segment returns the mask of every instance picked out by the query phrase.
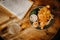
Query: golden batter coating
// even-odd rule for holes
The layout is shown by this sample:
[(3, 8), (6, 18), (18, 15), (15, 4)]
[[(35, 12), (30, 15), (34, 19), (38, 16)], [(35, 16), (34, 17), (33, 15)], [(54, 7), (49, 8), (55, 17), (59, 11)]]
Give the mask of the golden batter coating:
[(41, 29), (43, 29), (46, 24), (50, 19), (51, 17), (51, 13), (49, 9), (51, 7), (48, 5), (42, 8), (38, 11), (38, 17), (40, 24)]

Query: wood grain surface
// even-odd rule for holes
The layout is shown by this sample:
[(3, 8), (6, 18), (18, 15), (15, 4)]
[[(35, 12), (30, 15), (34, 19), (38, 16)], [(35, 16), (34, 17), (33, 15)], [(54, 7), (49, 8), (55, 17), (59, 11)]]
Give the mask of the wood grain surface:
[[(34, 28), (30, 27), (21, 32), (20, 36), (21, 40), (51, 40), (56, 34), (60, 27), (60, 18), (59, 13), (60, 15), (59, 9), (60, 5), (57, 1), (51, 0), (44, 0), (46, 1), (42, 0), (36, 0), (38, 1), (35, 0), (31, 0), (35, 2), (34, 3), (31, 8), (28, 12), (24, 18), (24, 20), (29, 19), (29, 14), (32, 9), (37, 6), (42, 5), (51, 5), (51, 11), (52, 10), (54, 10), (52, 8), (55, 7), (57, 8), (55, 12), (55, 10), (51, 13), (54, 14), (54, 21), (53, 26), (52, 24), (49, 28), (42, 30), (38, 30)], [(54, 5), (54, 6), (53, 7), (53, 5)], [(57, 11), (58, 11), (58, 12), (57, 13)]]
[[(29, 23), (28, 25), (29, 25), (29, 27), (27, 27), (21, 30), (21, 32), (19, 34), (16, 34), (15, 36), (12, 36), (10, 39), (7, 35), (8, 38), (6, 38), (6, 40), (51, 40), (56, 34), (57, 33), (60, 27), (60, 15), (59, 14), (60, 14), (59, 10), (60, 11), (59, 7), (60, 8), (60, 5), (59, 2), (57, 2), (53, 0), (30, 0), (34, 2), (33, 4), (26, 14), (23, 19), (20, 21), (21, 22), (20, 25), (25, 22)], [(37, 6), (40, 6), (40, 5), (50, 5), (51, 6), (51, 10), (53, 10), (52, 13), (54, 15), (54, 23), (49, 28), (46, 29), (43, 29), (43, 30), (39, 30), (32, 27), (31, 27), (30, 21), (29, 21), (29, 14), (33, 8)], [(53, 10), (54, 7), (56, 7), (57, 9), (55, 10), (55, 9)], [(53, 6), (53, 5), (55, 5)], [(52, 4), (51, 4), (52, 3)], [(57, 12), (58, 11), (58, 12)]]

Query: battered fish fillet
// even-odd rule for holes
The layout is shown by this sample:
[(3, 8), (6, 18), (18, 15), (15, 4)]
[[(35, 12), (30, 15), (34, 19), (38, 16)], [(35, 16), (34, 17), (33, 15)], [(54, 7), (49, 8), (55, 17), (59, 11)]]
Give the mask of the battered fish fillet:
[(42, 8), (38, 11), (38, 17), (40, 24), (41, 29), (43, 29), (46, 24), (50, 19), (51, 17), (51, 13), (49, 9), (51, 7), (48, 5)]

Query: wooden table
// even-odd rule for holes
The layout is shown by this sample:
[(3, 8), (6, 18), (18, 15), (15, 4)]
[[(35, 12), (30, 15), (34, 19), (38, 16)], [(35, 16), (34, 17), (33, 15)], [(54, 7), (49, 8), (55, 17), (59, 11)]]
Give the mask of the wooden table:
[[(59, 16), (56, 16), (55, 14), (54, 21), (53, 26), (52, 24), (49, 28), (42, 30), (38, 30), (30, 26), (27, 28), (26, 28), (19, 33), (19, 34), (14, 37), (12, 37), (9, 39), (6, 40), (51, 40), (55, 35), (60, 27), (59, 22), (60, 24), (60, 20)], [(39, 2), (37, 3), (33, 3), (33, 4), (24, 17), (21, 21), (20, 22), (22, 21), (23, 23), (25, 19), (26, 21), (28, 19), (29, 20), (29, 14), (33, 8), (37, 6), (43, 4)], [(29, 21), (27, 22), (31, 23)], [(40, 0), (38, 0), (38, 1), (39, 1)], [(35, 1), (34, 0), (34, 2), (35, 2)], [(30, 25), (30, 24), (29, 23), (29, 25)]]
[[(55, 23), (54, 21), (53, 25), (50, 25), (52, 26), (48, 28), (43, 30), (38, 30), (34, 28), (30, 27), (21, 32), (21, 34), (19, 35), (21, 39), (22, 40), (51, 40), (55, 35), (60, 27), (59, 23), (60, 25), (60, 19), (57, 13), (56, 12), (57, 16), (56, 14), (54, 19)], [(24, 20), (29, 19), (29, 14), (32, 9), (42, 3), (37, 2), (39, 3), (33, 3), (32, 7), (31, 7), (27, 13), (24, 18)], [(57, 2), (56, 5), (58, 4)], [(39, 1), (40, 0), (38, 0), (38, 1)], [(52, 0), (52, 2), (53, 2), (53, 1)], [(50, 2), (50, 4), (51, 4), (51, 3)], [(37, 5), (36, 6), (36, 4), (37, 4)], [(58, 6), (57, 5), (57, 7), (58, 7)]]

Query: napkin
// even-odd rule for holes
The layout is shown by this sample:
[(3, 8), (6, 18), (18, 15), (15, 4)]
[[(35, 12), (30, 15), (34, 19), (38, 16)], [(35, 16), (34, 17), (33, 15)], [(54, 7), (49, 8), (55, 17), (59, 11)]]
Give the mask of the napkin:
[(7, 8), (13, 12), (14, 12), (14, 13), (18, 18), (22, 19), (26, 13), (32, 5), (33, 3), (28, 0), (1, 0), (0, 3), (2, 4)]

